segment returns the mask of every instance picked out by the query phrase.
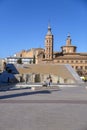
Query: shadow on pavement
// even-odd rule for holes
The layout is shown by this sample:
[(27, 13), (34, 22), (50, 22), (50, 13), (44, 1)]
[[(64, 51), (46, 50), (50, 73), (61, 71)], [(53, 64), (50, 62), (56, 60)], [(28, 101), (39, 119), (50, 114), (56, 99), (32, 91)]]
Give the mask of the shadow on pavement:
[(0, 96), (0, 99), (5, 99), (18, 97), (22, 96), (26, 96), (36, 94), (48, 94), (52, 93), (48, 90), (44, 90), (42, 91), (38, 91), (28, 92), (18, 93), (14, 94), (4, 95)]

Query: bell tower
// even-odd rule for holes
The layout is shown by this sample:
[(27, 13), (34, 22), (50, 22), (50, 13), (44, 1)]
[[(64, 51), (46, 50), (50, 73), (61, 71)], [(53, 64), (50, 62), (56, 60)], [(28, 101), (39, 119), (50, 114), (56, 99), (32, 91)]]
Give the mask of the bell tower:
[(48, 25), (48, 31), (45, 37), (45, 59), (52, 60), (53, 58), (53, 35), (52, 34), (50, 25)]
[(61, 47), (63, 53), (75, 53), (76, 52), (76, 48), (78, 47), (72, 45), (71, 43), (71, 39), (70, 35), (68, 35), (66, 41), (66, 45)]

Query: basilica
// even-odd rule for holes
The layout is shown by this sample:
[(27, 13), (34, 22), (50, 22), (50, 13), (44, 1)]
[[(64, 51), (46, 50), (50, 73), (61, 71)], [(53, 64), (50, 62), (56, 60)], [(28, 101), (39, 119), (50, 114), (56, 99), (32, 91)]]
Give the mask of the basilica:
[[(43, 48), (32, 48), (28, 50), (23, 50), (17, 53), (13, 56), (11, 57), (7, 57), (7, 63), (16, 63), (19, 58), (21, 58), (22, 62), (25, 64), (49, 64), (47, 63), (54, 64), (60, 64), (58, 65), (65, 64), (70, 64), (72, 67), (73, 68), (77, 71), (87, 73), (87, 53), (77, 53), (76, 51), (77, 47), (72, 44), (72, 41), (70, 35), (67, 36), (65, 45), (63, 46), (61, 46), (61, 51), (59, 52), (55, 52), (53, 46), (54, 48), (54, 35), (52, 33), (51, 28), (52, 27), (48, 26), (47, 35), (46, 33), (45, 40), (45, 47)], [(35, 62), (32, 61), (36, 60), (35, 61)]]

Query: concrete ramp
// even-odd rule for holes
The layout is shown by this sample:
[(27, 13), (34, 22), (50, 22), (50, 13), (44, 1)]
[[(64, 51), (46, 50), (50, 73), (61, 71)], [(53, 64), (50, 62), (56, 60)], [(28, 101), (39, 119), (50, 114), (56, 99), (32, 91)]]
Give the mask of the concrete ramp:
[(66, 67), (70, 72), (77, 82), (78, 83), (83, 83), (82, 79), (80, 77), (72, 67), (68, 64), (65, 65)]

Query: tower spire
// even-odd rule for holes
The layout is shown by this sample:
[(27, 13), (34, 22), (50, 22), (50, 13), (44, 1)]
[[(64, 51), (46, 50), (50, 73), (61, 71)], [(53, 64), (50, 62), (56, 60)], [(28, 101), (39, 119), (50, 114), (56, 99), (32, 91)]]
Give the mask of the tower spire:
[(48, 24), (48, 30), (47, 35), (52, 35), (51, 28), (50, 24)]
[(71, 44), (71, 40), (70, 33), (68, 33), (66, 42), (66, 46), (70, 46)]
[(70, 33), (68, 33), (67, 38), (70, 38)]

